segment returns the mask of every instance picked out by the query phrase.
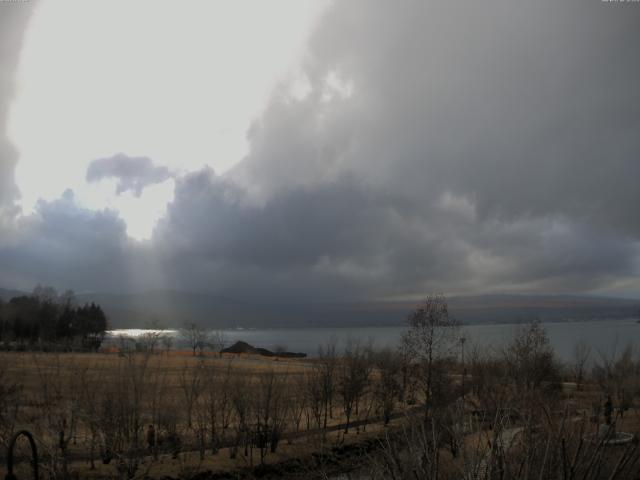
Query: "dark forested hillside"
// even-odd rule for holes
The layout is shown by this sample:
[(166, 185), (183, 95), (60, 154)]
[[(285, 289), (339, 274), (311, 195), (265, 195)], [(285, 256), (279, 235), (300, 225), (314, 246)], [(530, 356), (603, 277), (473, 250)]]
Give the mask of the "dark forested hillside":
[[(178, 327), (186, 321), (193, 321), (215, 328), (251, 327), (256, 328), (335, 326), (383, 326), (403, 325), (406, 320), (406, 312), (413, 307), (415, 301), (371, 302), (317, 302), (292, 299), (288, 301), (259, 301), (248, 298), (242, 300), (208, 294), (170, 291), (158, 291), (139, 294), (121, 295), (87, 294), (77, 297), (83, 302), (94, 302), (101, 305), (109, 317), (111, 325), (117, 328), (143, 327), (153, 321), (169, 327)], [(535, 320), (554, 321), (635, 318), (640, 304), (639, 300), (583, 296), (547, 295), (482, 295), (449, 297), (450, 312), (463, 323), (523, 323)]]

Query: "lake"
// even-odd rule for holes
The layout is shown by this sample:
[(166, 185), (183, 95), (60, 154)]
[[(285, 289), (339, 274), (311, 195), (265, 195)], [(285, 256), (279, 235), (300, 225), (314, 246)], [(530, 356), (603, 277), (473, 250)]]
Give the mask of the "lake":
[[(227, 346), (241, 339), (254, 346), (273, 350), (280, 346), (289, 351), (306, 353), (310, 356), (316, 356), (319, 345), (327, 344), (333, 337), (338, 341), (338, 349), (343, 348), (349, 339), (372, 343), (376, 347), (394, 347), (398, 344), (407, 327), (345, 327), (343, 328), (290, 328), (266, 329), (222, 330)], [(601, 320), (595, 321), (542, 323), (559, 358), (570, 361), (575, 344), (582, 341), (591, 347), (595, 356), (600, 352), (607, 355), (620, 351), (629, 344), (636, 346), (640, 345), (640, 324), (634, 319), (626, 320)], [(468, 349), (474, 344), (485, 347), (499, 348), (509, 341), (521, 326), (513, 324), (487, 324), (483, 325), (463, 325), (461, 332), (468, 340), (465, 347)], [(134, 329), (109, 331), (109, 337), (120, 335), (135, 337), (144, 333), (145, 330)], [(168, 330), (171, 335), (178, 336), (178, 331)]]

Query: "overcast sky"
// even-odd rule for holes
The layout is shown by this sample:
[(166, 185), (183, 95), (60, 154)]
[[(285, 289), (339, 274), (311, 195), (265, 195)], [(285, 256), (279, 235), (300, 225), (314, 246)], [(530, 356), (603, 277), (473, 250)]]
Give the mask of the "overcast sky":
[(449, 293), (586, 293), (640, 297), (640, 3), (592, 0), (376, 1), (135, 2), (62, 0), (48, 3), (0, 1), (0, 287), (30, 289), (38, 282), (83, 292), (119, 292), (172, 289), (212, 292), (240, 298), (300, 298), (318, 300), (414, 298), (435, 291)]

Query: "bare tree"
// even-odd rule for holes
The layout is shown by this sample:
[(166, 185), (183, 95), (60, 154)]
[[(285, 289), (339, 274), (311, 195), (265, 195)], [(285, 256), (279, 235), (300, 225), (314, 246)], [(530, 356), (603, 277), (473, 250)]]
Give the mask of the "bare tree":
[(354, 411), (358, 414), (360, 400), (365, 390), (370, 379), (371, 365), (369, 353), (370, 349), (361, 346), (359, 342), (354, 340), (350, 340), (345, 349), (344, 355), (339, 364), (339, 374), (338, 391), (342, 398), (343, 408), (345, 414), (346, 420), (344, 433), (348, 433), (351, 418)]
[(110, 379), (112, 387), (103, 398), (102, 415), (104, 419), (101, 425), (104, 429), (105, 448), (107, 456), (115, 456), (117, 460), (116, 467), (123, 478), (133, 478), (142, 466), (144, 456), (146, 452), (144, 448), (144, 419), (149, 389), (148, 383), (149, 375), (149, 356), (131, 354), (126, 356), (119, 362)]
[(113, 460), (119, 479), (144, 478), (151, 466), (151, 462), (144, 462), (144, 458), (150, 451), (144, 448), (144, 426), (148, 418), (156, 424), (161, 407), (154, 404), (158, 398), (158, 379), (164, 378), (164, 369), (151, 369), (150, 364), (150, 356), (136, 354), (132, 352), (104, 365), (84, 365), (72, 375), (79, 384), (73, 389), (72, 402), (78, 401), (80, 407), (78, 417), (90, 434), (92, 458), (94, 446), (99, 445), (103, 463), (109, 465)]
[(491, 421), (496, 414), (504, 409), (510, 400), (511, 396), (508, 389), (504, 388), (507, 377), (507, 368), (503, 357), (489, 350), (479, 348), (476, 344), (467, 349), (466, 364), (468, 368), (469, 376), (467, 382), (472, 394), (472, 404), (481, 421)]
[(555, 355), (546, 332), (539, 322), (535, 322), (520, 328), (516, 333), (510, 344), (505, 349), (504, 354), (510, 377), (518, 395), (530, 392), (542, 386), (543, 382), (557, 382), (559, 378), (559, 368), (555, 359)]
[(147, 431), (147, 442), (155, 460), (158, 460), (159, 444), (158, 429), (155, 427), (160, 425), (162, 413), (170, 408), (170, 404), (167, 399), (168, 387), (168, 374), (169, 370), (166, 364), (160, 362), (152, 369), (146, 377), (147, 387), (146, 392), (147, 396), (146, 403), (150, 418), (152, 430), (152, 435), (150, 439)]
[(166, 354), (172, 349), (174, 341), (172, 334), (165, 332), (162, 336), (160, 340), (164, 350)]
[[(359, 478), (408, 480), (423, 479), (436, 480), (483, 479), (500, 479), (505, 480), (528, 479), (563, 480), (573, 479), (592, 480), (619, 480), (636, 478), (640, 459), (640, 449), (636, 441), (619, 448), (605, 447), (604, 442), (592, 442), (585, 440), (585, 421), (572, 421), (565, 413), (555, 417), (549, 416), (547, 422), (535, 429), (527, 428), (524, 435), (521, 427), (508, 427), (509, 416), (503, 412), (499, 412), (492, 418), (493, 430), (487, 431), (478, 423), (473, 424), (465, 439), (459, 432), (457, 440), (462, 449), (460, 461), (452, 461), (437, 444), (440, 433), (434, 424), (428, 426), (423, 423), (408, 421), (397, 430), (385, 432), (385, 436), (380, 442), (380, 451), (367, 457), (368, 462), (360, 463)], [(540, 407), (548, 410), (550, 406), (543, 403)]]
[(289, 410), (288, 408), (290, 422), (289, 423), (294, 426), (294, 432), (299, 432), (303, 416), (305, 412), (308, 412), (308, 408), (306, 386), (306, 377), (301, 374), (291, 375), (293, 376), (289, 398)]
[(320, 380), (324, 414), (323, 427), (326, 430), (329, 418), (332, 418), (333, 410), (333, 404), (335, 389), (335, 385), (337, 362), (337, 352), (336, 354), (337, 339), (334, 337), (328, 341), (326, 345), (321, 345), (318, 350), (318, 363), (314, 366), (318, 371), (318, 379)]
[(183, 396), (185, 410), (187, 417), (187, 424), (188, 428), (192, 428), (193, 424), (193, 414), (199, 398), (202, 394), (203, 388), (205, 368), (203, 362), (199, 362), (195, 367), (185, 362), (179, 376), (179, 383)]
[(584, 378), (586, 366), (591, 353), (591, 347), (582, 340), (576, 344), (573, 349), (572, 370), (573, 376), (576, 383), (576, 389), (580, 390)]
[(235, 418), (235, 439), (233, 444), (229, 450), (230, 458), (235, 459), (239, 447), (243, 446), (245, 458), (249, 453), (250, 443), (250, 431), (251, 397), (250, 389), (252, 388), (246, 374), (236, 374), (233, 379), (231, 390), (231, 401), (233, 406)]
[(413, 369), (412, 360), (413, 355), (410, 347), (407, 342), (403, 339), (398, 347), (397, 351), (399, 355), (401, 363), (401, 374), (400, 395), (400, 399), (405, 405), (409, 404), (410, 405), (415, 403), (415, 395), (416, 389), (415, 382), (411, 381), (411, 374)]
[(308, 371), (304, 377), (305, 381), (306, 401), (311, 416), (315, 422), (316, 427), (319, 429), (323, 428), (323, 418), (326, 418), (325, 410), (328, 406), (326, 399), (324, 384), (324, 378), (322, 369), (317, 366), (316, 366)]
[(154, 354), (156, 349), (160, 344), (165, 334), (166, 327), (160, 324), (159, 320), (152, 320), (145, 325), (145, 331), (138, 339), (138, 343), (143, 351), (149, 354)]
[(413, 362), (417, 364), (420, 371), (419, 380), (423, 387), (424, 393), (425, 419), (427, 419), (434, 400), (434, 381), (437, 369), (441, 360), (452, 354), (457, 343), (459, 323), (449, 315), (447, 300), (442, 294), (428, 295), (408, 316), (409, 331), (403, 337), (403, 343)]
[(226, 336), (222, 330), (215, 330), (210, 336), (210, 342), (213, 348), (218, 354), (221, 359), (222, 356), (222, 351), (227, 343)]
[(82, 376), (80, 372), (82, 368), (74, 364), (66, 364), (59, 354), (44, 358), (38, 355), (33, 355), (32, 359), (37, 371), (39, 386), (39, 403), (42, 409), (42, 424), (46, 433), (42, 436), (49, 441), (44, 442), (45, 451), (49, 454), (51, 470), (66, 479), (69, 475), (69, 457), (70, 443), (76, 434), (81, 411), (80, 407), (81, 403), (78, 396), (74, 396), (67, 400), (65, 393), (78, 390), (77, 380)]
[(98, 410), (100, 400), (104, 393), (103, 390), (108, 386), (103, 382), (104, 376), (102, 366), (96, 364), (88, 368), (79, 371), (77, 396), (80, 402), (80, 417), (83, 423), (89, 431), (90, 439), (90, 446), (89, 450), (90, 462), (90, 469), (95, 470), (95, 457), (99, 439), (100, 431), (100, 418)]
[(385, 425), (389, 423), (401, 394), (402, 362), (400, 353), (387, 349), (385, 349), (375, 354), (374, 360), (377, 373), (375, 384), (375, 396), (378, 410), (381, 411)]
[(640, 393), (640, 372), (638, 366), (634, 360), (635, 353), (633, 346), (629, 344), (623, 350), (618, 353), (615, 347), (611, 353), (599, 352), (599, 357), (593, 368), (592, 374), (594, 379), (598, 383), (605, 394), (612, 396), (614, 401), (618, 407), (618, 414), (622, 415), (632, 406), (634, 397)]
[(117, 337), (118, 349), (120, 356), (127, 356), (135, 353), (135, 340), (127, 335), (118, 335)]
[(186, 322), (180, 330), (180, 337), (186, 342), (193, 353), (195, 357), (198, 350), (201, 355), (207, 343), (209, 336), (207, 331), (196, 323), (192, 322)]
[(533, 431), (546, 414), (545, 409), (541, 409), (540, 405), (544, 404), (551, 408), (555, 407), (560, 398), (561, 387), (560, 380), (560, 368), (545, 330), (537, 321), (518, 329), (514, 337), (504, 350), (503, 359), (507, 376), (505, 384), (509, 387), (512, 396), (509, 400), (509, 408), (521, 418), (524, 424), (526, 435), (533, 435)]
[(205, 405), (205, 410), (208, 416), (208, 422), (211, 452), (214, 454), (218, 452), (220, 445), (224, 442), (227, 430), (230, 425), (233, 406), (231, 400), (232, 379), (234, 372), (232, 368), (232, 361), (229, 361), (223, 369), (216, 368), (214, 365), (209, 365), (206, 369), (206, 379), (203, 398)]
[(258, 376), (251, 410), (253, 414), (252, 431), (253, 442), (259, 449), (261, 463), (263, 463), (268, 452), (275, 453), (284, 429), (286, 419), (287, 403), (284, 394), (284, 386), (283, 377), (271, 370)]
[[(195, 435), (200, 460), (204, 460), (207, 447), (207, 439), (209, 428), (210, 416), (208, 410), (208, 400), (204, 392), (205, 388), (204, 381), (202, 386), (203, 392), (196, 398), (194, 408), (194, 418), (195, 420), (192, 426), (192, 430)], [(206, 375), (206, 371), (202, 373)]]

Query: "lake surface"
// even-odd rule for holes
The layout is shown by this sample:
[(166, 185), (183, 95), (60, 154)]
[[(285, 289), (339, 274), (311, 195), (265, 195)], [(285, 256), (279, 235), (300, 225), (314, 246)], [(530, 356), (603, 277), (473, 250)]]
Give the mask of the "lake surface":
[[(407, 327), (346, 327), (344, 328), (301, 328), (222, 330), (227, 346), (241, 339), (254, 346), (273, 350), (277, 347), (284, 347), (287, 351), (307, 353), (310, 357), (317, 355), (318, 347), (336, 339), (340, 351), (351, 338), (365, 343), (370, 342), (376, 347), (396, 347)], [(634, 319), (626, 320), (603, 320), (597, 321), (542, 323), (559, 358), (565, 360), (571, 360), (575, 344), (581, 341), (591, 346), (595, 358), (600, 352), (607, 355), (620, 351), (630, 344), (636, 347), (640, 345), (640, 324)], [(486, 325), (467, 325), (462, 327), (461, 332), (467, 339), (466, 349), (475, 344), (484, 347), (500, 348), (512, 339), (514, 335), (521, 326), (512, 324), (490, 324)], [(109, 332), (109, 338), (120, 335), (135, 337), (144, 333), (145, 330), (132, 330), (116, 330)], [(178, 337), (178, 331), (168, 329), (169, 334)]]

